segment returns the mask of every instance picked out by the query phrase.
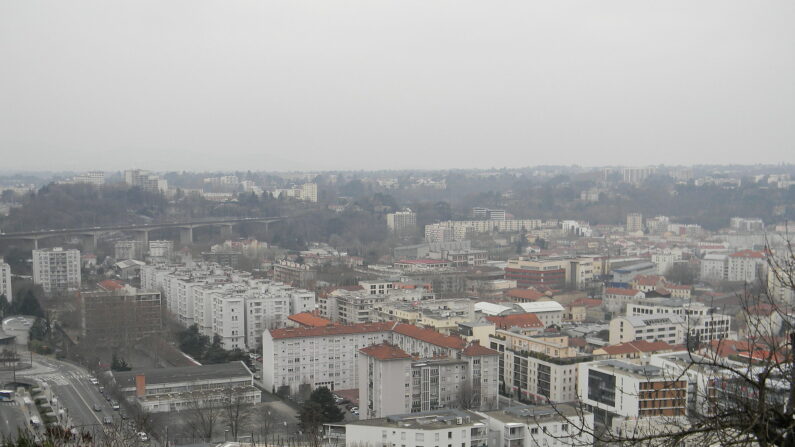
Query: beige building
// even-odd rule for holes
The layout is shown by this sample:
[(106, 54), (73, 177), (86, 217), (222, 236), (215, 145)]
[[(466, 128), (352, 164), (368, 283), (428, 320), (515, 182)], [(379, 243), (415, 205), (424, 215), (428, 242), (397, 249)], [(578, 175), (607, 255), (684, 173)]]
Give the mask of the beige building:
[(463, 349), (459, 358), (443, 358), (415, 359), (399, 347), (386, 343), (359, 349), (359, 392), (361, 419), (376, 418), (405, 413), (416, 413), (446, 408), (459, 408), (485, 410), (496, 408), (498, 404), (498, 353), (475, 343)]
[(626, 217), (626, 230), (628, 233), (643, 232), (643, 215), (639, 213), (629, 213)]
[(681, 344), (685, 343), (686, 329), (686, 322), (681, 316), (675, 315), (648, 315), (644, 316), (620, 316), (611, 320), (609, 326), (609, 343), (612, 345), (638, 340), (655, 341), (664, 341), (670, 344)]

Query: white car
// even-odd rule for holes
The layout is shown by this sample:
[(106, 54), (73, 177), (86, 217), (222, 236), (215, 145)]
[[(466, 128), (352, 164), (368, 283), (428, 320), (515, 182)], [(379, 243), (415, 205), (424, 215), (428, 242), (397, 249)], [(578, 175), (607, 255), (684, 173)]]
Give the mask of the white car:
[(139, 432), (138, 435), (140, 441), (145, 442), (149, 440), (147, 433), (143, 432)]

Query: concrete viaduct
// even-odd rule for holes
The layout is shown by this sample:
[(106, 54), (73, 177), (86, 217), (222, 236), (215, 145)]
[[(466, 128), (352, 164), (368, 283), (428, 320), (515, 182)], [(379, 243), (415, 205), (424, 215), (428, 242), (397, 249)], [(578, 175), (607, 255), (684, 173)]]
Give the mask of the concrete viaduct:
[(223, 218), (184, 222), (118, 225), (111, 226), (41, 230), (22, 232), (0, 233), (0, 241), (11, 240), (25, 240), (32, 241), (34, 248), (38, 248), (38, 242), (43, 239), (60, 236), (76, 236), (81, 237), (87, 246), (96, 247), (97, 238), (100, 234), (113, 231), (122, 231), (136, 234), (137, 239), (148, 245), (149, 233), (153, 231), (167, 229), (179, 229), (181, 243), (188, 244), (193, 243), (193, 230), (202, 227), (216, 227), (221, 229), (221, 235), (231, 235), (234, 225), (242, 223), (260, 223), (266, 225), (266, 231), (269, 224), (275, 222), (284, 220), (286, 217), (250, 217), (248, 218)]

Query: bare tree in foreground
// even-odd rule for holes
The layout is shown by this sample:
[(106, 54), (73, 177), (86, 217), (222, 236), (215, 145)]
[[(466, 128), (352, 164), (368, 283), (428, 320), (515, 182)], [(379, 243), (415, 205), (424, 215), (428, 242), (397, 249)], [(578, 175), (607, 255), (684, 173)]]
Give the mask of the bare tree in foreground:
[[(615, 383), (615, 394), (646, 399), (653, 416), (610, 420), (606, 412), (579, 404), (580, 411), (593, 411), (597, 416), (595, 425), (588, 424), (583, 416), (572, 422), (578, 432), (589, 433), (597, 445), (699, 446), (770, 446), (795, 447), (795, 369), (792, 364), (795, 341), (791, 302), (781, 300), (781, 286), (790, 296), (795, 289), (795, 254), (791, 243), (787, 242), (785, 252), (777, 254), (768, 249), (767, 267), (779, 290), (773, 294), (765, 280), (759, 293), (744, 292), (741, 301), (743, 319), (746, 325), (745, 339), (741, 341), (716, 340), (707, 344), (690, 346), (684, 352), (656, 356), (652, 358), (647, 380), (660, 382), (659, 389), (623, 389), (619, 383)], [(577, 445), (568, 434), (552, 436), (565, 445)], [(657, 403), (668, 396), (661, 393), (670, 393), (670, 405), (679, 409), (675, 411)], [(674, 390), (682, 391), (682, 400), (678, 396)], [(682, 383), (686, 383), (686, 392), (680, 388)]]

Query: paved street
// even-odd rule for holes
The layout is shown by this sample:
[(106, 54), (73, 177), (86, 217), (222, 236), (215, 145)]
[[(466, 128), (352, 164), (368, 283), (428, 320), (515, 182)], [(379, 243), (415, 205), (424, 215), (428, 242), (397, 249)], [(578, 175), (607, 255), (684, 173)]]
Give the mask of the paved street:
[(26, 427), (26, 419), (24, 414), (20, 408), (13, 402), (2, 402), (0, 405), (0, 435), (4, 438), (16, 436), (19, 427)]
[[(108, 415), (118, 419), (118, 412), (114, 411), (106, 400), (100, 393), (97, 387), (91, 384), (88, 379), (89, 375), (85, 369), (70, 363), (56, 360), (48, 357), (33, 355), (33, 368), (17, 372), (17, 377), (23, 379), (30, 379), (45, 383), (50, 386), (56, 396), (67, 409), (68, 415), (75, 426), (95, 426), (102, 423), (102, 417)], [(13, 420), (19, 421), (19, 417), (14, 415), (13, 411), (7, 411), (10, 417), (6, 418), (6, 406), (0, 412), (9, 427)], [(10, 373), (3, 372), (1, 378), (5, 381), (11, 381)], [(101, 412), (94, 411), (93, 406), (98, 403), (101, 407)]]

